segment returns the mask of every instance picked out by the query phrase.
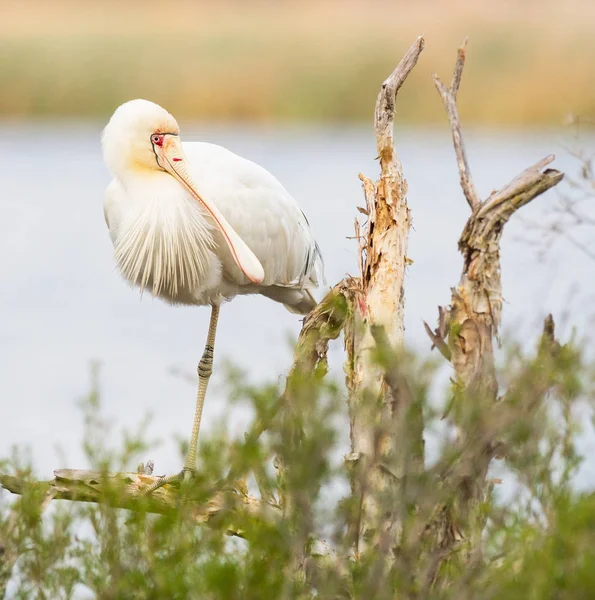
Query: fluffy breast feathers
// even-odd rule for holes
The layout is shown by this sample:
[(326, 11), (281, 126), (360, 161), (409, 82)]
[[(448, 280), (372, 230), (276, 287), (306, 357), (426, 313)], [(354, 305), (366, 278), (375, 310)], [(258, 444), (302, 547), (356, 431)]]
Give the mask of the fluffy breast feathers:
[(132, 284), (140, 287), (141, 291), (148, 288), (154, 296), (162, 295), (174, 299), (181, 294), (185, 295), (197, 289), (216, 277), (220, 277), (220, 265), (214, 260), (212, 227), (208, 222), (200, 206), (183, 192), (177, 182), (167, 176), (165, 180), (144, 189), (132, 185), (125, 191), (116, 179), (106, 191), (105, 214), (114, 246), (116, 262), (123, 276)]

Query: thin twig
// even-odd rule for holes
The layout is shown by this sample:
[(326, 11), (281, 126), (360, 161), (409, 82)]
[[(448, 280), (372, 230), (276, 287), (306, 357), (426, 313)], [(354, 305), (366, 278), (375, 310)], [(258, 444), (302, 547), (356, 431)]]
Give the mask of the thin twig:
[(572, 236), (566, 232), (563, 232), (563, 236), (567, 241), (573, 245), (579, 250), (585, 254), (591, 260), (595, 261), (595, 253), (588, 246), (577, 240)]
[(454, 99), (456, 100), (457, 95), (459, 88), (466, 57), (466, 49), (468, 40), (466, 37), (462, 45), (458, 50), (457, 60), (454, 68), (453, 77), (451, 82), (450, 91)]
[(434, 347), (436, 347), (447, 361), (451, 361), (451, 353), (450, 349), (438, 330), (434, 333), (427, 323), (424, 320), (424, 327), (427, 334), (430, 338)]
[(434, 74), (434, 82), (446, 108), (450, 124), (460, 177), (460, 181), (465, 197), (471, 208), (474, 212), (481, 204), (481, 201), (474, 186), (471, 175), (461, 131), (461, 127), (456, 102), (456, 97), (459, 89), (466, 56), (466, 47), (467, 39), (458, 50), (458, 55), (453, 74), (451, 87), (447, 88), (438, 77)]

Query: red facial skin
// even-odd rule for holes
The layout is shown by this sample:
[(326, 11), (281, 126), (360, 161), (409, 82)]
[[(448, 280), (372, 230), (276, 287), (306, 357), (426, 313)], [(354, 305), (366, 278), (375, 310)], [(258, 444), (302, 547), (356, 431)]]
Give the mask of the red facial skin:
[[(161, 134), (157, 132), (156, 132), (151, 136), (151, 140), (154, 145), (161, 147), (163, 146), (164, 138), (164, 134)], [(173, 159), (174, 162), (178, 162), (184, 160), (175, 156)]]

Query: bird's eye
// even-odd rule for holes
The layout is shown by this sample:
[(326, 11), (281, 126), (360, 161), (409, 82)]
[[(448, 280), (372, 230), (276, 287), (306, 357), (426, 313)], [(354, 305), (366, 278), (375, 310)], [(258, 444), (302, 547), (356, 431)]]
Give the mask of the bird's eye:
[(153, 144), (160, 145), (162, 144), (162, 136), (158, 134), (154, 134), (151, 136), (151, 140)]

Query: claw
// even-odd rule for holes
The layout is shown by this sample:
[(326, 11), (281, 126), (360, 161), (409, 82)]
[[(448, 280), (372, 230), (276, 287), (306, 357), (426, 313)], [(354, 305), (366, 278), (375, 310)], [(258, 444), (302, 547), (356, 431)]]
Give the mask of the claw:
[(143, 494), (146, 497), (152, 494), (156, 490), (162, 487), (167, 484), (175, 482), (189, 482), (194, 476), (196, 470), (186, 467), (184, 467), (181, 472), (171, 475), (167, 476), (163, 476), (153, 483), (147, 488)]

